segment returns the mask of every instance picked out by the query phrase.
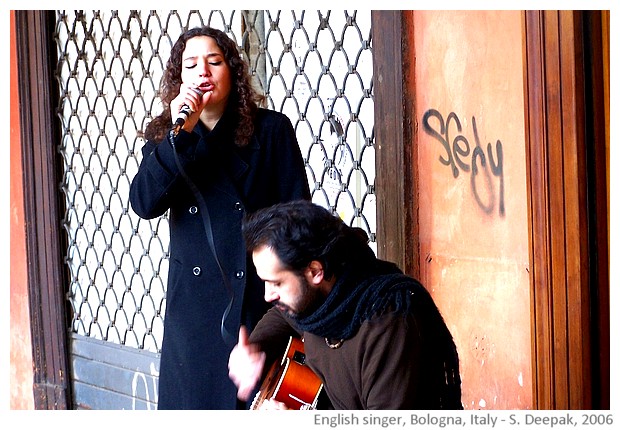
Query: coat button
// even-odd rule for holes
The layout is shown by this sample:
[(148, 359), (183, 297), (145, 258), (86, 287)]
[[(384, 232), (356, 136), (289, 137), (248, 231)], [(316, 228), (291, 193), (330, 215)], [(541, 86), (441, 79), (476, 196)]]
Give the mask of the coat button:
[(237, 279), (241, 279), (243, 278), (245, 274), (243, 270), (238, 270), (240, 271), (237, 271), (235, 275)]
[(243, 210), (243, 206), (241, 202), (236, 202), (234, 206), (236, 210), (240, 211)]
[(196, 214), (198, 212), (198, 208), (195, 206), (191, 206), (189, 209), (189, 213), (192, 214)]
[(201, 273), (201, 268), (197, 266), (192, 269), (192, 271), (195, 276), (199, 276)]

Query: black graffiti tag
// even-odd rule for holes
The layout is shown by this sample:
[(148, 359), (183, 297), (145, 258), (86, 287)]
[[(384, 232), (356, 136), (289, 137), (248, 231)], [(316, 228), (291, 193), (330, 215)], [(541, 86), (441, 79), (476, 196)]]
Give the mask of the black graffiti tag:
[[(454, 112), (450, 113), (445, 121), (441, 113), (434, 109), (430, 109), (424, 113), (422, 121), (425, 132), (440, 142), (446, 153), (439, 156), (439, 161), (446, 166), (450, 167), (454, 178), (458, 177), (460, 171), (471, 172), (470, 180), (472, 192), (477, 203), (485, 213), (491, 214), (495, 206), (495, 196), (492, 175), (499, 178), (498, 212), (502, 218), (505, 214), (504, 193), (503, 158), (503, 148), (500, 140), (496, 141), (494, 158), (491, 142), (487, 143), (487, 155), (483, 150), (480, 143), (475, 117), (472, 116), (472, 123), (475, 146), (472, 150), (469, 140), (462, 134), (463, 130), (461, 122)], [(482, 186), (486, 188), (487, 201), (485, 202), (479, 190), (481, 180)], [(456, 129), (457, 135), (451, 140), (450, 136), (452, 123)], [(437, 119), (431, 124), (432, 118)]]

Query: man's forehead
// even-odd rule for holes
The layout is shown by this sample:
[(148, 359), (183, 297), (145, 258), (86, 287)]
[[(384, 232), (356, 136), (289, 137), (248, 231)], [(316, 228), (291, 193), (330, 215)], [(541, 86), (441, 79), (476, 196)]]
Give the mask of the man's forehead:
[(272, 248), (264, 245), (257, 248), (253, 251), (252, 255), (255, 266), (260, 277), (265, 279), (264, 276), (275, 276), (277, 273), (282, 271), (282, 264), (279, 258)]

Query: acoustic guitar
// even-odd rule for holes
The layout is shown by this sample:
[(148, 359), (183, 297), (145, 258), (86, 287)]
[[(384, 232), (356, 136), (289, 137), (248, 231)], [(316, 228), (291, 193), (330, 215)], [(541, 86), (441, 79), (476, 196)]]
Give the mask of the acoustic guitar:
[(284, 403), (290, 409), (302, 410), (307, 409), (315, 409), (319, 395), (323, 387), (321, 380), (316, 375), (305, 363), (304, 345), (302, 339), (290, 337), (286, 350), (281, 360), (274, 363), (264, 380), (250, 407), (251, 410), (257, 410), (265, 400), (272, 399)]

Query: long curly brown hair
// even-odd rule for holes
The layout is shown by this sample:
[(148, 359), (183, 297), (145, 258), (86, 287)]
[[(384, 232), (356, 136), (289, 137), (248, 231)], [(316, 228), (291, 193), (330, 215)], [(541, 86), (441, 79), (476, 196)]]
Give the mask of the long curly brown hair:
[(173, 46), (160, 85), (160, 98), (164, 108), (163, 113), (153, 119), (146, 127), (145, 136), (146, 140), (162, 140), (170, 130), (172, 121), (170, 109), (170, 102), (178, 95), (181, 83), (182, 55), (189, 39), (199, 36), (207, 36), (213, 38), (223, 53), (226, 62), (230, 69), (231, 79), (231, 93), (228, 100), (229, 105), (236, 106), (236, 111), (240, 122), (236, 128), (235, 143), (240, 146), (247, 145), (254, 130), (254, 119), (261, 97), (252, 86), (247, 64), (242, 58), (235, 42), (222, 31), (206, 26), (186, 30), (178, 39)]

